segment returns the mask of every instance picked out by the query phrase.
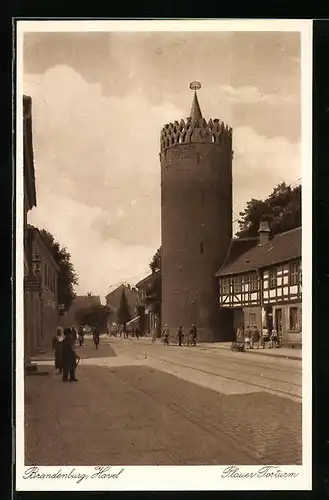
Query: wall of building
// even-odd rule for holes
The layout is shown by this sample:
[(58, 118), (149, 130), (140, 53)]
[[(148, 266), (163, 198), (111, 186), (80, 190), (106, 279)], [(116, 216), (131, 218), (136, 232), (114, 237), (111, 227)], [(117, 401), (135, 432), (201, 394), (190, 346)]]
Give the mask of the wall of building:
[(263, 330), (262, 329), (262, 311), (261, 306), (253, 306), (251, 307), (245, 307), (243, 308), (244, 316), (244, 324), (245, 330), (248, 326), (251, 327), (256, 325), (259, 331)]
[(39, 293), (34, 291), (25, 291), (24, 296), (24, 329), (25, 343), (24, 341), (25, 357), (28, 361), (32, 355), (36, 353), (40, 345), (42, 338), (42, 316), (41, 311), (42, 307)]
[(40, 257), (41, 263), (41, 297), (35, 296), (33, 300), (35, 309), (35, 319), (36, 327), (38, 332), (36, 336), (37, 342), (37, 350), (49, 350), (52, 346), (52, 341), (58, 326), (58, 314), (57, 291), (57, 281), (58, 269), (49, 251), (42, 240), (37, 230), (33, 230), (32, 255)]
[(218, 285), (215, 275), (222, 264), (226, 255), (232, 235), (232, 151), (231, 134), (223, 132), (223, 142), (219, 144), (215, 143), (201, 143), (177, 144), (161, 152), (161, 185), (162, 249), (162, 324), (167, 323), (175, 333), (181, 324), (187, 331), (193, 322), (197, 327), (200, 340), (211, 341), (221, 338), (221, 324), (218, 314)]
[[(276, 311), (281, 309), (282, 321), (282, 344), (285, 346), (302, 346), (302, 302), (294, 302), (296, 303), (282, 304), (273, 306), (273, 313), (274, 321), (275, 323)], [(291, 319), (293, 319), (291, 313), (291, 309), (295, 309), (297, 319), (296, 324), (291, 324)]]

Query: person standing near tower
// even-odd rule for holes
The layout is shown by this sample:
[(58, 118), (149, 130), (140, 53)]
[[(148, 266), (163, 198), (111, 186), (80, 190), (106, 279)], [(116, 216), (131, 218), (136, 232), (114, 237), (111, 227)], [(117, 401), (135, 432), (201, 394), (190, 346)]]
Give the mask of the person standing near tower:
[(164, 345), (169, 345), (169, 329), (167, 324), (166, 324), (163, 331), (162, 338), (163, 336)]
[(182, 342), (184, 338), (184, 335), (182, 326), (179, 326), (179, 329), (177, 334), (178, 338), (178, 345), (181, 346), (182, 346)]
[(62, 351), (62, 358), (63, 378), (63, 382), (72, 381), (77, 381), (75, 374), (76, 369), (79, 358), (76, 353), (73, 341), (72, 332), (70, 328), (64, 329), (64, 337)]
[(190, 331), (191, 340), (192, 342), (192, 346), (196, 346), (197, 332), (196, 326), (193, 323)]

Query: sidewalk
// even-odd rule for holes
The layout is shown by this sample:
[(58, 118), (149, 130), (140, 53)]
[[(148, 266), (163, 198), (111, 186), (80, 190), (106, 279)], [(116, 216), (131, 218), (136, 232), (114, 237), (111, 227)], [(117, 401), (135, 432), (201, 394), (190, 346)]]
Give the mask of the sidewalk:
[[(248, 349), (244, 352), (247, 354), (257, 354), (261, 356), (268, 356), (276, 358), (281, 358), (302, 361), (302, 349), (283, 347), (279, 348), (252, 349)], [(215, 351), (219, 349), (230, 350), (231, 342), (216, 342), (212, 343), (197, 343), (196, 349), (207, 351)], [(139, 340), (139, 342), (144, 342), (151, 343), (152, 338), (144, 337)], [(156, 339), (156, 343), (161, 343), (160, 339)]]
[[(279, 348), (274, 348), (256, 349), (258, 348), (244, 350), (246, 354), (256, 354), (265, 356), (269, 356), (277, 358), (282, 358), (294, 360), (300, 360), (301, 362), (302, 356), (302, 349), (295, 349), (284, 347)], [(199, 347), (203, 347), (208, 350), (217, 349), (224, 349), (229, 350), (232, 342), (224, 342), (222, 343), (211, 343), (199, 344)]]

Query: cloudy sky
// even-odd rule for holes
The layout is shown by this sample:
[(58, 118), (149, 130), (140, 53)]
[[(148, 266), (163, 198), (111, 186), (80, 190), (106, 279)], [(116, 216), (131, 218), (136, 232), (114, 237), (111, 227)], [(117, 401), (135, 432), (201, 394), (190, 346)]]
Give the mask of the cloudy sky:
[(300, 44), (299, 33), (261, 32), (185, 32), (99, 33), (95, 32), (55, 33), (38, 32), (24, 34), (23, 92), (33, 98), (33, 131), (38, 207), (32, 211), (29, 221), (52, 232), (61, 245), (67, 247), (79, 276), (78, 294), (90, 292), (104, 296), (112, 286), (125, 280), (133, 284), (148, 274), (150, 261), (160, 243), (160, 182), (159, 139), (161, 127), (169, 121), (188, 117), (192, 99), (189, 82), (196, 79), (203, 83), (198, 95), (203, 115), (207, 118), (219, 118), (233, 127), (234, 153), (234, 214), (235, 218), (251, 197), (265, 197), (280, 181), (293, 182), (301, 176), (300, 155)]

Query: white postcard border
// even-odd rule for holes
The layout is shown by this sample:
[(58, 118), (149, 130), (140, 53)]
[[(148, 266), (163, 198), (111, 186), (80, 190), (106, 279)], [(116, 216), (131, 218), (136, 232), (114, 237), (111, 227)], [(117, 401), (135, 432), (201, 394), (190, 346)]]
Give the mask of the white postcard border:
[[(190, 20), (82, 21), (17, 21), (17, 84), (16, 101), (17, 111), (16, 136), (17, 140), (16, 163), (16, 279), (15, 287), (16, 300), (16, 490), (21, 491), (88, 491), (105, 490), (122, 491), (229, 490), (310, 490), (312, 486), (312, 297), (312, 123), (312, 20), (215, 20)], [(302, 158), (302, 214), (303, 220), (302, 243), (303, 275), (303, 360), (302, 390), (303, 402), (303, 466), (281, 466), (264, 471), (264, 466), (233, 466), (238, 469), (230, 475), (227, 471), (227, 466), (179, 466), (179, 474), (176, 466), (143, 466), (113, 467), (102, 473), (113, 474), (112, 478), (90, 477), (100, 472), (93, 467), (39, 467), (38, 473), (56, 475), (60, 469), (63, 474), (71, 474), (71, 479), (25, 478), (30, 468), (24, 465), (24, 313), (23, 278), (24, 274), (23, 243), (23, 215), (23, 111), (22, 104), (23, 34), (28, 31), (39, 32), (48, 31), (189, 31), (296, 31), (301, 33), (302, 132), (301, 136)], [(76, 474), (87, 475), (79, 481), (72, 476)], [(287, 477), (275, 477), (280, 470)], [(237, 473), (245, 476), (236, 477)]]

